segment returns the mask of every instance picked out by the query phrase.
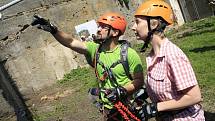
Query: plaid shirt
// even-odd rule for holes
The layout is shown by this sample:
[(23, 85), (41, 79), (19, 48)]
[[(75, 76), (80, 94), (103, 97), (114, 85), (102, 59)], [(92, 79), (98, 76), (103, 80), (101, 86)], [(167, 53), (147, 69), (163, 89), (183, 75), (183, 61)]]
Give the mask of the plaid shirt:
[[(183, 95), (180, 91), (188, 88), (198, 84), (193, 70), (191, 65), (188, 59), (181, 49), (180, 49), (175, 45), (167, 39), (166, 39), (164, 43), (161, 45), (159, 55), (154, 58), (152, 58), (152, 52), (148, 55), (146, 59), (147, 65), (147, 81), (146, 83), (147, 91), (153, 103), (154, 102), (160, 102), (173, 99), (177, 99), (177, 98), (182, 96)], [(201, 104), (198, 104), (191, 106), (186, 110), (179, 113), (173, 115), (169, 115), (168, 118), (163, 119), (161, 120), (170, 121), (204, 121), (204, 112), (201, 108)]]

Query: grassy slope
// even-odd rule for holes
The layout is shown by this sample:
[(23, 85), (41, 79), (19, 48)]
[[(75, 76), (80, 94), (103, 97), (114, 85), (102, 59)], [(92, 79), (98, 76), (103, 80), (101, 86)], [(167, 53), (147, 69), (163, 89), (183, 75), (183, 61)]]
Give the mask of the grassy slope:
[(170, 36), (172, 37), (174, 41), (186, 54), (190, 60), (197, 77), (199, 83), (202, 90), (202, 94), (204, 99), (203, 106), (204, 106), (206, 111), (213, 112), (214, 114), (215, 110), (214, 111), (215, 103), (215, 74), (214, 76), (215, 68), (215, 21), (215, 17), (205, 19), (201, 20), (191, 23), (186, 24), (181, 28), (176, 31), (173, 31)]
[(60, 80), (58, 80), (57, 84), (52, 86), (52, 87), (45, 89), (43, 92), (45, 91), (45, 94), (42, 94), (37, 97), (41, 97), (45, 95), (52, 96), (62, 92), (62, 90), (72, 90), (71, 93), (66, 96), (65, 97), (54, 100), (49, 100), (41, 101), (40, 99), (40, 103), (36, 104), (36, 108), (32, 108), (33, 113), (35, 121), (88, 121), (97, 121), (101, 120), (98, 110), (93, 106), (88, 98), (88, 94), (87, 92), (88, 88), (92, 87), (96, 85), (94, 73), (92, 69), (86, 68), (80, 68), (73, 70), (69, 73), (64, 75), (64, 79)]
[[(205, 110), (210, 114), (212, 114), (211, 117), (212, 119), (214, 117), (215, 109), (214, 110), (215, 104), (215, 78), (214, 74), (215, 70), (214, 64), (215, 65), (215, 17), (209, 18), (191, 23), (188, 23), (181, 27), (177, 29), (169, 31), (166, 35), (175, 43), (186, 53), (192, 64), (198, 80), (202, 90), (202, 94), (204, 99), (203, 105)], [(37, 108), (37, 111), (34, 111), (35, 119), (37, 121), (57, 120), (68, 120), (69, 118), (72, 120), (98, 120), (97, 113), (95, 108), (88, 108), (92, 106), (86, 104), (90, 102), (86, 98), (86, 92), (89, 87), (95, 86), (95, 80), (94, 73), (92, 69), (85, 68), (81, 69), (72, 70), (71, 73), (65, 75), (64, 79), (58, 81), (57, 87), (62, 89), (73, 88), (79, 88), (74, 92), (73, 96), (68, 96), (66, 100), (66, 98), (58, 101), (53, 101), (52, 103), (48, 104), (54, 108), (50, 111), (39, 111)], [(141, 54), (142, 58), (145, 58), (145, 54)], [(143, 64), (145, 63), (145, 59), (143, 59)], [(135, 48), (136, 48), (140, 45), (136, 45)], [(144, 64), (144, 69), (147, 66)], [(83, 107), (77, 107), (81, 105)], [(66, 119), (62, 117), (67, 117)]]

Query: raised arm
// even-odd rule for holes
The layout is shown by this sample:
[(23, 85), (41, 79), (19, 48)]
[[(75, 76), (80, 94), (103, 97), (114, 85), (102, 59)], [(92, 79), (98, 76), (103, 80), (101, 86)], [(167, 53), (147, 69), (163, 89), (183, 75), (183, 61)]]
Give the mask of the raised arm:
[(86, 44), (85, 43), (80, 41), (76, 39), (72, 36), (62, 31), (58, 30), (58, 28), (52, 24), (47, 20), (41, 17), (42, 16), (34, 15), (34, 19), (32, 23), (30, 24), (33, 26), (37, 26), (38, 29), (41, 29), (45, 31), (49, 32), (54, 36), (57, 41), (66, 47), (67, 47), (81, 54), (86, 54), (87, 52)]
[(62, 31), (58, 31), (56, 32), (58, 33), (54, 34), (53, 35), (57, 41), (66, 47), (67, 47), (81, 54), (86, 54), (87, 52), (87, 48), (85, 42), (81, 42), (81, 41), (76, 39), (70, 35)]

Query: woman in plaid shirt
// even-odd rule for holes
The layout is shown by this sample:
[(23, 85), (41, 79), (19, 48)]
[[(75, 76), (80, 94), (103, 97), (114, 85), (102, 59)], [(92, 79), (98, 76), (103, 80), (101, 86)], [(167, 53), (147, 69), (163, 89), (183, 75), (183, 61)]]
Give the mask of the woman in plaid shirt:
[(136, 10), (135, 17), (135, 22), (132, 28), (134, 30), (138, 40), (144, 40), (144, 47), (140, 50), (145, 51), (149, 43), (153, 47), (146, 59), (147, 65), (147, 78), (146, 85), (147, 91), (152, 103), (143, 106), (139, 113), (140, 117), (145, 120), (152, 117), (156, 117), (157, 120), (168, 121), (205, 121), (204, 112), (200, 103), (202, 100), (199, 86), (193, 70), (191, 65), (188, 59), (181, 49), (167, 39), (164, 34), (165, 27), (172, 24), (174, 18), (172, 10), (170, 6), (165, 2), (161, 0), (150, 0), (145, 2)]

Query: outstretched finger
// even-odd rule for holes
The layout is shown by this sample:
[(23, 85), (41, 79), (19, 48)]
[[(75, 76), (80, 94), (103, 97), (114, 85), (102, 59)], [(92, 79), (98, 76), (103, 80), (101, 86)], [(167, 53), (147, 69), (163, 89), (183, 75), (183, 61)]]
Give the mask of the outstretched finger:
[(35, 19), (41, 19), (42, 17), (36, 14), (33, 16)]
[(34, 21), (30, 24), (33, 26), (38, 24), (42, 24), (42, 23), (45, 19), (40, 16), (35, 14), (33, 17), (34, 17), (33, 20)]
[(39, 29), (43, 29), (43, 26), (39, 25), (35, 26)]
[(37, 19), (33, 19), (32, 23), (30, 24), (33, 26), (37, 25), (38, 24), (38, 20)]

